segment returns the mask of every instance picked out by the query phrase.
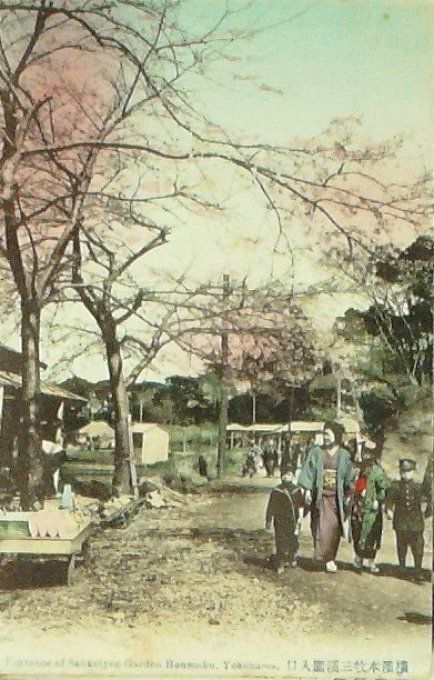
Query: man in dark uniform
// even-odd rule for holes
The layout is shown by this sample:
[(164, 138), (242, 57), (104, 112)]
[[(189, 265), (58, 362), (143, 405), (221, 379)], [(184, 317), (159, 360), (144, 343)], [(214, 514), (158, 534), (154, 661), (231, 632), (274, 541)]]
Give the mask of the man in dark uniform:
[(423, 580), (422, 571), (422, 563), (424, 551), (424, 521), (422, 503), (426, 500), (420, 483), (415, 482), (413, 478), (416, 465), (414, 460), (405, 458), (399, 461), (400, 480), (393, 482), (388, 492), (386, 500), (386, 509), (388, 518), (393, 520), (393, 528), (396, 534), (397, 555), (400, 568), (405, 569), (406, 558), (408, 547), (410, 547), (413, 555), (415, 570), (415, 579), (419, 581)]

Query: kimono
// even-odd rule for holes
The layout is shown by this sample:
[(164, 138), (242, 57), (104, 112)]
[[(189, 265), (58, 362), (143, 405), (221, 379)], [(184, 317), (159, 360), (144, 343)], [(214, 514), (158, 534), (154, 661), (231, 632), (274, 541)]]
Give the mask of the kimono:
[(288, 488), (281, 483), (271, 491), (266, 513), (266, 525), (274, 523), (274, 528), (277, 558), (278, 563), (283, 563), (284, 559), (293, 560), (298, 548), (298, 540), (296, 534), (299, 508), (303, 507), (303, 495), (300, 489), (292, 483)]
[[(362, 469), (356, 482), (351, 520), (355, 551), (358, 556), (363, 558), (374, 559), (377, 551), (381, 547), (382, 527), (382, 504), (385, 500), (387, 491), (391, 483), (382, 467), (377, 462)], [(378, 508), (374, 509), (375, 500), (378, 502)]]
[(311, 527), (314, 540), (314, 555), (315, 559), (328, 562), (335, 559), (341, 536), (346, 534), (347, 519), (346, 506), (351, 493), (355, 474), (349, 453), (344, 448), (339, 448), (333, 456), (335, 463), (335, 470), (324, 472), (324, 459), (329, 454), (316, 445), (309, 450), (298, 477), (298, 484), (304, 489), (310, 491), (312, 495), (311, 516)]

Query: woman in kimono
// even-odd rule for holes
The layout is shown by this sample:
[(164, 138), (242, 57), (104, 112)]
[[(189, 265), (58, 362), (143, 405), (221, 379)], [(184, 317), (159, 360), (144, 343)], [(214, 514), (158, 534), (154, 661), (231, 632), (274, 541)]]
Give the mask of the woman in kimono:
[(323, 447), (315, 446), (310, 449), (307, 455), (299, 474), (298, 481), (299, 486), (306, 490), (305, 499), (311, 510), (311, 527), (314, 543), (314, 559), (324, 562), (327, 573), (333, 573), (337, 571), (335, 561), (341, 537), (346, 534), (347, 520), (347, 514), (352, 495), (354, 475), (353, 465), (349, 453), (341, 446), (343, 431), (343, 427), (334, 421), (324, 424), (323, 433)]
[(386, 496), (386, 492), (391, 483), (377, 459), (379, 451), (377, 445), (370, 440), (364, 442), (361, 454), (362, 460), (355, 485), (351, 519), (352, 532), (355, 555), (354, 562), (356, 568), (361, 570), (365, 562), (371, 573), (377, 574), (380, 570), (375, 563), (376, 554), (381, 545), (383, 522), (383, 506)]

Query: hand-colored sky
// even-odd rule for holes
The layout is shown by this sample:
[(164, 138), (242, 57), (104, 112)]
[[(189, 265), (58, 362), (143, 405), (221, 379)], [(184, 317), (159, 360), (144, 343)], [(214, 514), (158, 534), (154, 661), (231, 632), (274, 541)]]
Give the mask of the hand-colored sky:
[[(285, 144), (319, 135), (333, 119), (355, 116), (362, 121), (359, 133), (367, 140), (404, 137), (403, 168), (413, 174), (422, 167), (432, 168), (433, 74), (434, 70), (433, 49), (434, 3), (423, 0), (253, 0), (248, 7), (228, 20), (232, 31), (254, 30), (250, 38), (225, 47), (226, 58), (216, 60), (204, 78), (192, 78), (187, 82), (194, 92), (197, 105), (209, 118), (243, 141)], [(146, 265), (180, 271), (190, 267), (196, 277), (216, 278), (229, 269), (233, 275), (253, 272), (264, 277), (272, 271), (279, 273), (288, 269), (288, 258), (283, 255), (272, 256), (271, 251), (275, 241), (275, 225), (262, 200), (252, 201), (251, 194), (241, 190), (230, 198), (234, 213), (208, 218), (204, 213), (192, 217), (189, 223), (176, 229), (169, 244), (151, 256)], [(219, 0), (186, 0), (179, 16), (181, 22), (199, 34), (219, 16), (226, 3)], [(322, 297), (314, 312), (320, 326), (326, 327), (335, 313), (340, 314), (351, 302), (348, 297), (333, 300)], [(318, 277), (316, 261), (305, 255), (297, 261), (296, 276), (301, 283), (310, 283)], [(103, 360), (99, 365), (92, 356), (92, 363), (84, 359), (74, 363), (74, 370), (95, 380), (106, 376)], [(172, 363), (168, 354), (156, 367), (165, 373), (182, 369), (182, 362)], [(302, 229), (293, 231), (294, 246), (304, 252)], [(223, 179), (225, 186), (231, 183), (229, 170)], [(218, 175), (212, 174), (212, 183), (219, 183)]]
[[(214, 69), (215, 76), (205, 94), (207, 109), (222, 124), (269, 140), (271, 135), (278, 141), (288, 141), (295, 137), (315, 135), (325, 128), (332, 118), (354, 115), (362, 117), (368, 134), (380, 138), (401, 133), (411, 139), (421, 154), (432, 153), (427, 142), (430, 136), (433, 113), (432, 99), (434, 3), (423, 0), (253, 0), (252, 7), (231, 20), (240, 28), (265, 28), (262, 32), (234, 48), (234, 56), (240, 57), (240, 61), (227, 61), (225, 69), (220, 65)], [(189, 20), (201, 26), (218, 13), (221, 3), (198, 0), (189, 0)]]

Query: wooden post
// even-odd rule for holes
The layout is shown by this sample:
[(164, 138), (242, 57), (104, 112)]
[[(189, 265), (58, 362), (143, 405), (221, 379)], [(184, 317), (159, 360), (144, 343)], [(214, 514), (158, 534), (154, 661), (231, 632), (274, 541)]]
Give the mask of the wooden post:
[(137, 474), (136, 466), (136, 462), (134, 456), (133, 438), (132, 431), (132, 422), (131, 413), (128, 416), (128, 430), (129, 452), (129, 461), (130, 473), (131, 485), (133, 493), (135, 500), (139, 500), (139, 492)]
[[(229, 335), (227, 327), (225, 312), (223, 310), (222, 322), (221, 345), (221, 364), (220, 387), (220, 402), (219, 425), (218, 451), (217, 454), (217, 477), (220, 478), (224, 472), (224, 462), (226, 447), (226, 430), (228, 423), (229, 384)], [(228, 275), (223, 275), (223, 302), (226, 301), (230, 294), (230, 280)]]
[(336, 375), (336, 413), (337, 417), (340, 417), (342, 412), (342, 380), (340, 375)]
[(256, 395), (254, 391), (252, 391), (252, 424), (256, 424)]
[(234, 447), (234, 433), (232, 430), (231, 434), (230, 443), (230, 448), (233, 449)]
[(55, 442), (60, 444), (63, 449), (63, 428), (65, 407), (65, 403), (66, 402), (62, 401), (59, 407), (56, 415), (57, 415), (58, 420), (62, 422), (62, 426), (58, 427), (56, 430), (55, 438)]
[(363, 411), (361, 407), (359, 399), (359, 395), (356, 387), (353, 382), (351, 388), (351, 392), (356, 413), (356, 417), (359, 423), (363, 423), (364, 417)]

